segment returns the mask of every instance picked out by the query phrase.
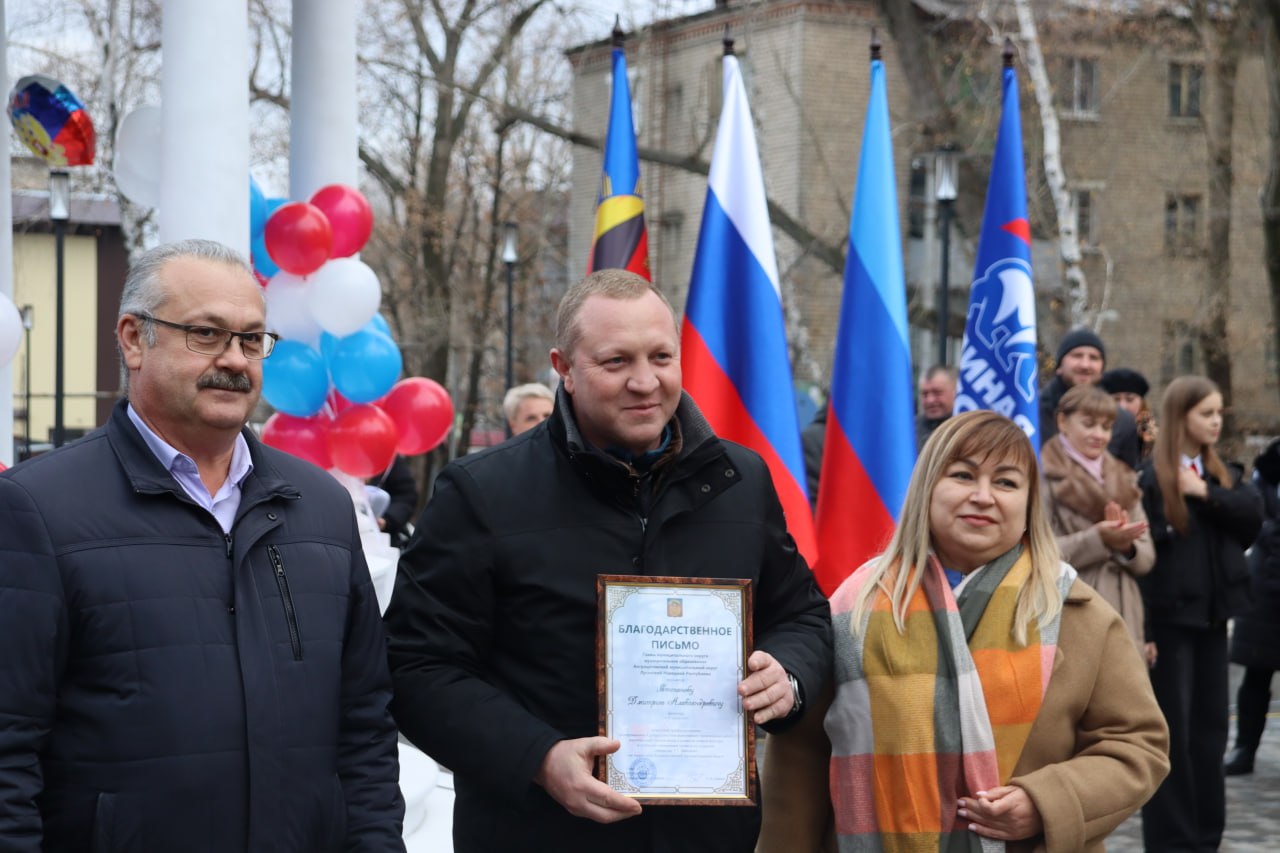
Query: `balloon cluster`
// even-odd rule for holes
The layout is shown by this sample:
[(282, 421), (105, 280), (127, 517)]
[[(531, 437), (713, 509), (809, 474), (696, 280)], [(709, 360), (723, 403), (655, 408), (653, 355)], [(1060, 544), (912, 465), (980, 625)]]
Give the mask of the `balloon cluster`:
[(396, 454), (411, 455), (427, 452), (444, 440), (452, 423), (454, 409), (447, 393), (437, 382), (419, 376), (398, 381), (403, 366), (402, 357), (385, 320), (378, 313), (382, 292), (374, 270), (354, 257), (372, 233), (372, 215), (368, 202), (357, 190), (340, 184), (322, 187), (306, 203), (267, 198), (250, 178), (251, 258), (266, 288), (267, 325), (283, 337), (263, 366), (263, 396), (277, 411), (264, 426), (263, 441), (326, 468), (334, 468), (363, 479), (387, 469)]

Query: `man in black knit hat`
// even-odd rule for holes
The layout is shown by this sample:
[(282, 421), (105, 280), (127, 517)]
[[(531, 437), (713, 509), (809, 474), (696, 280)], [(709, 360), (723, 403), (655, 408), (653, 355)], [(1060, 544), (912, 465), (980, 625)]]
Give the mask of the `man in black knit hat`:
[[(1063, 337), (1057, 349), (1055, 377), (1040, 390), (1040, 442), (1041, 446), (1057, 433), (1055, 412), (1059, 401), (1068, 389), (1078, 384), (1096, 384), (1100, 381), (1106, 362), (1105, 346), (1099, 336), (1091, 329), (1080, 327), (1071, 330)], [(1132, 414), (1122, 408), (1117, 413), (1108, 450), (1133, 469), (1139, 464), (1140, 452), (1135, 420)]]

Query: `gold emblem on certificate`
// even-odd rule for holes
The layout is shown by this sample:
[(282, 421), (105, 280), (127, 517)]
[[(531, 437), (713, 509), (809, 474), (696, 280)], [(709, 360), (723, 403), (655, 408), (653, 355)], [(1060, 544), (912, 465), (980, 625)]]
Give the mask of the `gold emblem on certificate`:
[(619, 792), (655, 805), (753, 805), (756, 799), (755, 730), (737, 692), (751, 649), (752, 611), (751, 588), (749, 580), (603, 575), (597, 578), (597, 680), (601, 734), (621, 741), (620, 751), (599, 760), (598, 777)]

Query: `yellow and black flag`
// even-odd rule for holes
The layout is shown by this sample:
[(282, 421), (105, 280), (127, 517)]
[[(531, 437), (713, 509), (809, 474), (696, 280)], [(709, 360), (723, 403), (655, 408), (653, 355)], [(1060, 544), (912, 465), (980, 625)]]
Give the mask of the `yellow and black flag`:
[(612, 72), (612, 98), (601, 185), (596, 212), (596, 223), (588, 273), (601, 269), (622, 268), (651, 280), (649, 264), (643, 199), (640, 194), (638, 156), (632, 115), (622, 31), (616, 24), (613, 33)]

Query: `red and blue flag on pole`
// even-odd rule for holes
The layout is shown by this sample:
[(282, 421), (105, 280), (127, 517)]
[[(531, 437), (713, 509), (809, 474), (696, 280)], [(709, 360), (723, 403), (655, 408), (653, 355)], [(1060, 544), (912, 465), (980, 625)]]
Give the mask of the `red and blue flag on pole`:
[(861, 563), (883, 551), (892, 535), (916, 457), (913, 406), (913, 381), (909, 345), (903, 260), (886, 84), (877, 46), (873, 46), (870, 93), (857, 175), (817, 503), (818, 562), (814, 570), (819, 584), (829, 596)]
[(994, 410), (1014, 420), (1026, 433), (1035, 447), (1039, 447), (1038, 377), (1036, 351), (1037, 338), (1018, 88), (1011, 47), (1006, 47), (1002, 86), (1003, 110), (989, 182), (963, 343), (955, 408), (956, 413), (980, 409)]
[(638, 150), (634, 128), (622, 30), (616, 24), (613, 32), (611, 104), (600, 190), (597, 203), (595, 231), (587, 273), (602, 269), (616, 268), (625, 269), (650, 280), (644, 205), (639, 186)]
[(737, 58), (732, 53), (732, 41), (726, 40), (723, 74), (724, 95), (682, 331), (683, 384), (719, 436), (744, 445), (760, 454), (767, 464), (786, 517), (787, 527), (801, 552), (812, 565), (815, 551), (812, 515), (805, 489), (805, 474), (770, 220), (752, 119)]

